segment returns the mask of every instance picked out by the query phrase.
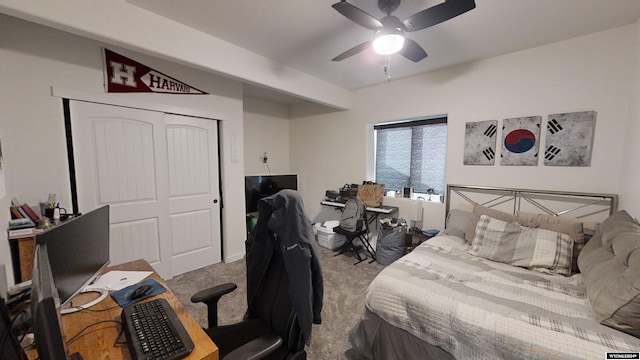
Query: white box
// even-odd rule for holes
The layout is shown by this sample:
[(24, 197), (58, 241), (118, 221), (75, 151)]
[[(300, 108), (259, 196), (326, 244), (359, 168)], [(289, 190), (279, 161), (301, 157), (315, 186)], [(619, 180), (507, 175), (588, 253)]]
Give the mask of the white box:
[(329, 229), (318, 226), (316, 226), (318, 244), (323, 247), (327, 248), (331, 250), (334, 250), (338, 248), (343, 245), (347, 238), (344, 235), (338, 234)]

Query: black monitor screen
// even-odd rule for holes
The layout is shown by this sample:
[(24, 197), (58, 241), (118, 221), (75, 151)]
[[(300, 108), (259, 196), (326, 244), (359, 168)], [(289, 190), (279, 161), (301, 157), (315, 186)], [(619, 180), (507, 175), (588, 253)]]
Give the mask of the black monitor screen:
[(259, 175), (255, 176), (245, 176), (245, 189), (246, 211), (248, 213), (258, 212), (257, 208), (258, 200), (264, 197), (272, 195), (283, 189), (290, 189), (297, 190), (297, 175)]
[(66, 221), (55, 227), (36, 236), (36, 244), (47, 244), (48, 255), (56, 288), (60, 297), (61, 307), (67, 303), (87, 285), (91, 283), (99, 273), (109, 262), (109, 206), (107, 205)]
[(31, 302), (32, 324), (34, 339), (39, 359), (46, 360), (52, 360), (67, 359), (67, 351), (62, 329), (59, 310), (60, 306), (58, 295), (54, 282), (53, 275), (48, 257), (47, 244), (36, 245), (32, 278)]

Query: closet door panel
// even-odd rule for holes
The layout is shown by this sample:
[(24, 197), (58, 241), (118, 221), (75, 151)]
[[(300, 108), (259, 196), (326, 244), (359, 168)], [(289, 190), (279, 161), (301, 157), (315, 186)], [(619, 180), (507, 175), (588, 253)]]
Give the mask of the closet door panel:
[(111, 244), (110, 249), (112, 265), (142, 258), (147, 260), (162, 277), (172, 276), (171, 235), (168, 207), (168, 179), (164, 114), (159, 112), (77, 101), (70, 101), (71, 123), (79, 212), (86, 212), (104, 205), (110, 205)]

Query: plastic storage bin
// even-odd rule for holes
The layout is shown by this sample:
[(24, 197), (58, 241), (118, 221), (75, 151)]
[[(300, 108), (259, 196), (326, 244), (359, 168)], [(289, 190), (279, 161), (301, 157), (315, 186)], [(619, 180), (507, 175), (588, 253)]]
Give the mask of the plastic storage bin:
[(323, 247), (327, 248), (331, 250), (334, 250), (338, 248), (343, 245), (346, 240), (345, 236), (340, 234), (336, 234), (332, 229), (325, 228), (320, 226), (316, 226), (318, 244)]

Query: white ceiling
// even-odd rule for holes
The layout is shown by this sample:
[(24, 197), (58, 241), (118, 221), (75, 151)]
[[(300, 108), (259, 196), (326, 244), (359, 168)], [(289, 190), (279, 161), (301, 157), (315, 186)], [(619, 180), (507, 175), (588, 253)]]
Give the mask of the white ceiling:
[[(332, 62), (332, 58), (358, 44), (372, 39), (372, 32), (354, 23), (333, 9), (331, 5), (340, 0), (179, 0), (126, 0), (130, 3), (214, 36), (286, 65), (347, 89), (356, 89), (387, 81), (383, 68), (384, 57), (366, 52), (358, 54), (340, 62)], [(397, 79), (453, 65), (495, 56), (555, 42), (636, 22), (640, 16), (640, 0), (476, 0), (476, 8), (455, 18), (427, 29), (406, 34), (424, 48), (429, 56), (416, 64), (396, 54), (390, 57), (391, 80)], [(393, 14), (402, 20), (419, 11), (442, 2), (442, 0), (404, 0)], [(375, 0), (348, 0), (353, 4), (377, 18), (384, 17)], [(247, 91), (265, 99), (272, 96), (275, 101), (293, 104), (296, 100), (286, 96), (270, 95), (249, 85)]]

